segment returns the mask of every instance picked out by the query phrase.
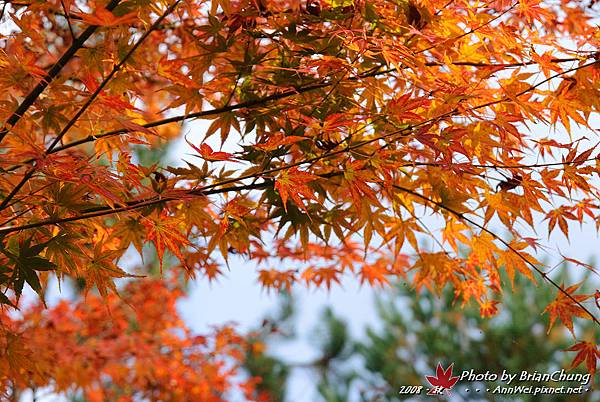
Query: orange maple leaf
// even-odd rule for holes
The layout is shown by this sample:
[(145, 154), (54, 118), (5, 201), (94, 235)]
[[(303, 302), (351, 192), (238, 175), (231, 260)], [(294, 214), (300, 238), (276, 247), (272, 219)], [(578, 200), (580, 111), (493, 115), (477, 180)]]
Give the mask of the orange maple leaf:
[(288, 195), (292, 198), (296, 205), (306, 212), (308, 212), (300, 196), (302, 196), (306, 199), (317, 200), (314, 194), (314, 191), (305, 184), (315, 180), (319, 177), (307, 172), (300, 171), (296, 168), (292, 168), (287, 171), (283, 171), (281, 175), (275, 180), (275, 189), (279, 192), (285, 211), (287, 212), (287, 205)]
[(185, 137), (185, 140), (189, 146), (193, 148), (197, 152), (199, 153), (201, 158), (210, 161), (230, 161), (233, 157), (233, 155), (229, 153), (218, 151), (214, 151), (207, 143), (203, 143), (198, 147), (194, 145)]
[[(139, 110), (130, 103), (125, 97), (121, 97), (108, 94), (106, 90), (101, 90), (98, 97), (98, 102), (112, 109), (117, 111), (130, 110)], [(93, 75), (89, 75), (81, 79), (90, 94), (95, 92), (100, 86), (100, 84)]]
[(562, 206), (557, 209), (551, 211), (547, 214), (545, 219), (549, 220), (548, 225), (548, 235), (550, 236), (557, 222), (564, 235), (568, 238), (568, 224), (567, 219), (576, 220), (577, 218), (563, 206)]
[(483, 317), (491, 317), (498, 313), (498, 307), (496, 306), (500, 303), (499, 302), (494, 300), (487, 300), (487, 299), (481, 302), (480, 303), (480, 316)]
[(590, 342), (582, 341), (565, 350), (568, 351), (578, 351), (578, 352), (571, 364), (571, 368), (575, 368), (585, 361), (587, 370), (591, 375), (593, 377), (596, 370), (597, 362), (600, 357), (600, 351), (594, 343)]
[(378, 200), (374, 190), (367, 183), (375, 180), (364, 168), (368, 162), (365, 160), (356, 160), (345, 166), (344, 177), (348, 184), (348, 189), (354, 204), (358, 206), (362, 205), (363, 200), (365, 197), (371, 200), (374, 205), (381, 205)]
[(565, 293), (559, 292), (555, 300), (546, 307), (543, 313), (549, 312), (550, 316), (548, 331), (549, 332), (558, 317), (575, 337), (573, 326), (573, 317), (579, 317), (584, 318), (589, 317), (580, 304), (592, 296), (590, 295), (574, 295), (574, 293), (582, 283), (578, 283), (563, 290), (572, 297), (568, 297)]
[(95, 10), (93, 14), (79, 13), (76, 15), (88, 24), (98, 26), (113, 26), (126, 24), (130, 24), (138, 20), (137, 16), (137, 12), (133, 12), (125, 14), (121, 16), (116, 16), (110, 11), (102, 7)]
[(199, 88), (202, 86), (199, 83), (192, 79), (188, 76), (182, 73), (183, 69), (185, 65), (185, 61), (177, 59), (170, 60), (169, 61), (165, 55), (159, 62), (157, 68), (157, 73), (161, 76), (170, 80), (174, 83), (183, 86), (187, 88)]
[(284, 289), (289, 292), (293, 283), (296, 281), (296, 270), (278, 271), (280, 270), (272, 269), (266, 270), (264, 269), (259, 271), (259, 280), (265, 288)]
[(260, 149), (264, 151), (272, 151), (278, 148), (283, 145), (289, 145), (301, 141), (306, 140), (306, 137), (296, 136), (284, 136), (281, 134), (277, 134), (272, 136), (264, 143), (257, 144), (255, 147)]
[(360, 274), (360, 282), (361, 286), (366, 280), (371, 286), (382, 286), (389, 284), (389, 280), (386, 276), (388, 272), (387, 268), (382, 261), (378, 261), (377, 263), (373, 264), (365, 264), (362, 268)]
[(159, 260), (160, 268), (162, 273), (163, 259), (165, 249), (171, 251), (184, 265), (186, 260), (181, 251), (180, 247), (189, 245), (189, 241), (185, 235), (181, 233), (177, 227), (177, 222), (174, 221), (163, 216), (163, 217), (155, 222), (146, 222), (144, 223), (148, 230), (147, 236), (147, 240), (154, 242)]
[(312, 282), (318, 287), (319, 287), (324, 283), (327, 289), (329, 290), (333, 282), (340, 284), (339, 276), (342, 272), (337, 268), (331, 267), (319, 268), (309, 267), (302, 273), (301, 277), (305, 280), (307, 285)]

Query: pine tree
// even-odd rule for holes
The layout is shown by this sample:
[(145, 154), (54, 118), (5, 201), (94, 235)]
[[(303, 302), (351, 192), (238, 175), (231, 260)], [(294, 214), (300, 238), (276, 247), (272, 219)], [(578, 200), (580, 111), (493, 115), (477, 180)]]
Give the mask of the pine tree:
[[(379, 328), (367, 328), (364, 335), (356, 339), (351, 339), (345, 321), (334, 314), (330, 308), (326, 308), (321, 316), (316, 338), (323, 341), (315, 346), (319, 349), (321, 357), (302, 369), (310, 368), (312, 376), (318, 375), (317, 391), (325, 402), (359, 401), (364, 402), (406, 400), (398, 391), (404, 385), (420, 385), (430, 387), (425, 376), (434, 374), (438, 362), (446, 367), (454, 363), (454, 375), (460, 375), (462, 370), (471, 370), (475, 373), (529, 372), (548, 373), (568, 367), (568, 356), (561, 352), (573, 342), (569, 331), (555, 331), (551, 337), (547, 337), (548, 317), (539, 315), (538, 306), (548, 304), (552, 296), (524, 278), (517, 277), (513, 289), (506, 290), (504, 297), (505, 309), (493, 318), (482, 318), (478, 305), (471, 303), (462, 305), (449, 288), (438, 295), (424, 290), (419, 296), (405, 284), (400, 284), (376, 300), (376, 309)], [(483, 395), (474, 393), (474, 389), (496, 388), (501, 382), (481, 383), (464, 381), (457, 384), (452, 390), (455, 400), (515, 400), (515, 396)], [(294, 367), (273, 356), (261, 356), (261, 360), (269, 359), (278, 371), (260, 372), (267, 384), (274, 384), (272, 378), (279, 378), (275, 387), (262, 389), (277, 396), (271, 400), (280, 401), (285, 393), (285, 383), (277, 375), (283, 371), (288, 374)], [(597, 391), (578, 396), (545, 395), (545, 401), (593, 400), (599, 395)], [(287, 341), (295, 339), (294, 331), (289, 331), (293, 315), (280, 315), (270, 319), (288, 327)], [(266, 354), (276, 338), (281, 342), (281, 331), (274, 332), (262, 332), (267, 347)], [(579, 323), (577, 330), (593, 337), (594, 326)], [(525, 401), (540, 400), (530, 395), (518, 395), (519, 399)], [(258, 374), (253, 365), (247, 368), (250, 373)], [(581, 367), (571, 372), (584, 373)], [(555, 387), (567, 384), (556, 382)]]

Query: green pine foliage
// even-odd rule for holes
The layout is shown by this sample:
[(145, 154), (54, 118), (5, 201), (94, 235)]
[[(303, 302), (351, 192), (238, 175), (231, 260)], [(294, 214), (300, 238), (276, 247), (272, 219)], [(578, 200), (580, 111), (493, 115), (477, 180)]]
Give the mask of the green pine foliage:
[[(455, 376), (468, 369), (476, 373), (529, 372), (548, 373), (568, 367), (573, 356), (562, 351), (574, 342), (568, 331), (556, 331), (547, 336), (548, 318), (539, 314), (539, 307), (549, 304), (554, 295), (544, 291), (525, 278), (516, 276), (513, 289), (507, 288), (504, 294), (502, 307), (497, 315), (491, 318), (481, 318), (478, 305), (470, 304), (461, 306), (449, 289), (439, 296), (423, 290), (416, 298), (415, 292), (404, 283), (376, 298), (377, 328), (367, 328), (364, 335), (355, 340), (351, 337), (346, 323), (329, 308), (324, 309), (313, 338), (320, 357), (300, 368), (311, 370), (311, 377), (320, 379), (315, 385), (322, 401), (329, 402), (359, 401), (364, 402), (400, 401), (409, 399), (397, 393), (404, 385), (423, 385), (422, 399), (429, 386), (425, 376), (434, 374), (438, 361), (445, 367), (453, 363)], [(261, 339), (267, 346), (265, 354), (249, 364), (248, 373), (264, 376), (263, 391), (269, 393), (271, 401), (286, 401), (286, 378), (295, 366), (268, 354), (273, 342), (287, 342), (295, 340), (293, 328), (293, 313), (270, 318), (274, 324), (286, 327), (287, 331), (262, 331)], [(494, 388), (502, 383), (479, 383), (462, 381), (452, 389), (453, 400), (538, 401), (540, 396), (475, 394), (473, 388)], [(591, 401), (599, 396), (597, 391), (574, 396), (544, 395), (543, 401)], [(589, 325), (576, 329), (591, 337), (595, 329)], [(293, 302), (287, 295), (283, 304), (288, 313), (293, 310)]]

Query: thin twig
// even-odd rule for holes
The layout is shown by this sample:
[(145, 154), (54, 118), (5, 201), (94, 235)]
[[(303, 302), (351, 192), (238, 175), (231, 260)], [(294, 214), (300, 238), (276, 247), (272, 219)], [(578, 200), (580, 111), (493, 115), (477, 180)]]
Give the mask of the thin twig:
[[(92, 25), (87, 28), (71, 45), (67, 50), (48, 72), (46, 76), (38, 82), (38, 83), (24, 99), (14, 112), (8, 118), (0, 131), (0, 143), (2, 142), (10, 130), (24, 115), (27, 111), (35, 102), (48, 85), (56, 78), (63, 68), (73, 57), (76, 53), (99, 27)], [(112, 10), (119, 4), (120, 0), (112, 0), (104, 7), (108, 10)]]
[[(140, 38), (113, 68), (87, 100), (63, 128), (46, 150), (45, 155), (49, 155), (56, 146), (95, 100), (102, 92), (104, 88), (127, 61), (135, 51), (170, 13), (177, 7), (181, 0), (176, 0), (152, 25)], [(36, 169), (34, 165), (6, 198), (0, 204), (0, 211), (5, 208), (9, 202), (32, 176)]]
[(543, 271), (524, 256), (505, 240), (492, 231), (461, 213), (441, 203), (427, 197), (410, 189), (394, 184), (393, 187), (401, 191), (405, 192), (445, 210), (459, 219), (472, 225), (487, 233), (500, 242), (512, 252), (514, 253), (541, 276), (545, 280), (551, 284), (589, 315), (594, 323), (600, 326), (600, 320), (580, 302), (578, 301)]
[[(431, 118), (423, 122), (370, 139), (362, 141), (356, 144), (347, 146), (340, 150), (327, 152), (317, 156), (289, 164), (256, 173), (250, 173), (238, 177), (225, 180), (202, 187), (189, 192), (189, 195), (206, 195), (215, 193), (214, 189), (221, 186), (260, 176), (264, 177), (275, 173), (308, 164), (334, 156), (339, 155), (378, 141), (411, 132), (415, 129), (455, 115), (458, 111), (454, 110), (435, 117)], [(120, 208), (112, 208), (108, 206), (99, 207), (97, 212), (89, 216), (86, 215), (60, 219), (42, 221), (30, 224), (6, 228), (0, 228), (0, 234), (5, 234), (32, 228), (100, 216), (109, 215), (114, 213), (123, 212), (151, 205), (159, 204), (165, 202), (178, 200), (178, 197), (167, 197), (159, 199), (144, 200), (141, 202), (134, 202)], [(590, 63), (561, 72), (541, 82), (526, 89), (515, 95), (517, 97), (529, 92), (548, 81), (570, 72), (590, 66), (599, 62), (595, 61)], [(486, 103), (472, 107), (467, 111), (472, 111), (509, 100), (511, 98), (505, 97), (496, 101)], [(234, 191), (245, 186), (224, 188), (220, 192)]]
[(70, 17), (63, 0), (61, 0), (61, 5), (65, 13), (64, 16), (67, 22), (68, 27), (72, 38), (74, 42), (76, 40), (75, 36), (71, 23)]

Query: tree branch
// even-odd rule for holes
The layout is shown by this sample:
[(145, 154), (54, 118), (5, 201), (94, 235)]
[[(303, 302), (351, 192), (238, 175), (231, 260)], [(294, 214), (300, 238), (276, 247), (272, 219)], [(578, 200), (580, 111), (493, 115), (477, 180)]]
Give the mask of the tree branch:
[[(374, 142), (411, 132), (415, 129), (455, 115), (459, 112), (454, 110), (426, 120), (420, 123), (366, 140), (357, 143), (343, 148), (336, 151), (329, 151), (317, 156), (256, 173), (252, 173), (214, 183), (192, 191), (191, 190), (190, 195), (205, 195), (217, 193), (209, 191), (217, 187), (234, 183), (251, 178), (264, 176), (307, 164), (311, 164), (317, 161), (351, 151), (357, 149)], [(122, 212), (160, 203), (180, 199), (177, 197), (166, 197), (168, 198), (150, 200), (134, 201), (120, 208), (113, 208), (106, 206), (102, 207), (88, 216), (86, 215), (54, 220), (48, 220), (26, 225), (4, 228), (0, 228), (0, 235), (37, 227), (65, 222), (80, 220), (93, 217), (102, 216)], [(517, 97), (529, 92), (549, 81), (560, 76), (598, 63), (600, 61), (595, 61), (556, 74), (543, 81), (528, 88), (515, 95)], [(467, 111), (473, 111), (512, 99), (508, 97), (505, 97), (498, 100), (489, 102), (472, 107)], [(244, 187), (231, 187), (226, 191), (219, 192), (225, 192)]]
[(435, 166), (439, 167), (454, 166), (459, 166), (463, 165), (467, 167), (475, 168), (494, 169), (533, 169), (545, 167), (564, 166), (576, 164), (580, 164), (600, 160), (600, 155), (595, 157), (584, 159), (577, 159), (569, 161), (556, 162), (540, 163), (525, 165), (491, 164), (474, 164), (467, 162), (446, 163), (442, 162), (412, 162), (401, 165), (398, 167), (425, 166)]
[(575, 304), (579, 306), (585, 313), (589, 315), (592, 321), (599, 325), (600, 325), (600, 320), (587, 308), (580, 302), (578, 301), (543, 271), (525, 257), (505, 240), (489, 229), (455, 210), (410, 189), (398, 185), (392, 184), (393, 187), (399, 190), (412, 195), (445, 210), (461, 220), (474, 226), (487, 233), (500, 242), (508, 249), (515, 254), (543, 278), (571, 300)]
[[(100, 94), (113, 77), (122, 67), (137, 49), (158, 26), (177, 6), (181, 0), (177, 0), (171, 5), (165, 11), (135, 43), (104, 79), (88, 99), (63, 128), (46, 150), (44, 155), (48, 155), (85, 112), (88, 108)], [(36, 169), (34, 165), (27, 173), (6, 198), (0, 204), (0, 211), (5, 208), (10, 201), (33, 175)]]
[[(26, 112), (35, 102), (48, 85), (56, 78), (62, 69), (73, 57), (76, 53), (96, 30), (99, 26), (89, 26), (71, 45), (60, 58), (51, 68), (44, 79), (40, 80), (38, 83), (24, 99), (14, 112), (8, 118), (0, 131), (0, 143), (2, 142), (10, 130), (23, 116)], [(120, 0), (112, 0), (106, 5), (106, 9), (112, 10), (119, 4)]]
[[(196, 112), (158, 120), (140, 125), (144, 128), (153, 128), (190, 119), (199, 118), (216, 115), (236, 110), (255, 107), (264, 105), (270, 102), (280, 100), (300, 94), (328, 87), (334, 84), (334, 82), (322, 82), (267, 96), (254, 100), (226, 106), (205, 111)], [(71, 148), (98, 140), (114, 136), (131, 133), (137, 130), (129, 128), (123, 128), (85, 137), (54, 148), (47, 154), (54, 154)], [(495, 68), (512, 68), (540, 64), (535, 61), (530, 61), (518, 63), (484, 63), (465, 61), (458, 61), (450, 64), (454, 65), (482, 68), (486, 67)], [(378, 66), (375, 70), (353, 77), (348, 78), (348, 82), (388, 74), (397, 70), (395, 68), (380, 70), (382, 66)], [(553, 63), (561, 63), (579, 61), (591, 58), (591, 56), (586, 58), (572, 57), (574, 58), (554, 58), (549, 61)], [(24, 165), (34, 162), (36, 158), (30, 158), (17, 165), (12, 166), (6, 169), (8, 171), (13, 171)], [(431, 67), (441, 67), (448, 64), (437, 62), (429, 62), (424, 65)]]
[(130, 202), (125, 205), (114, 208), (103, 206), (86, 210), (86, 213), (79, 215), (70, 217), (45, 220), (25, 225), (12, 227), (4, 227), (0, 228), (0, 236), (22, 230), (31, 229), (51, 225), (55, 225), (82, 220), (125, 212), (129, 212), (146, 207), (180, 200), (184, 198), (199, 197), (230, 192), (237, 192), (247, 190), (252, 190), (272, 186), (273, 180), (265, 180), (264, 182), (247, 185), (236, 186), (220, 188), (221, 189), (205, 190), (199, 189), (191, 190), (177, 197), (173, 196), (162, 197), (158, 196), (154, 198)]

